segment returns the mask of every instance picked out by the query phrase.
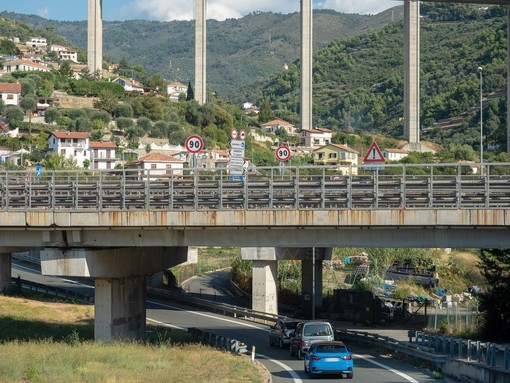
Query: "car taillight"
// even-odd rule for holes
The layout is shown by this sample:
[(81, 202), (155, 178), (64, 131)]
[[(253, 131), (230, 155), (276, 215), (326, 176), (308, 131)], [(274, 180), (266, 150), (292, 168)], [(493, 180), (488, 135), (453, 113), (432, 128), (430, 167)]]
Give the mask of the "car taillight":
[(312, 360), (316, 361), (322, 359), (320, 357), (313, 355), (312, 357), (311, 355), (311, 360)]
[(302, 349), (306, 347), (306, 342), (303, 340), (302, 339), (301, 346)]
[(346, 356), (342, 356), (341, 359), (346, 360), (351, 360), (352, 358), (352, 356), (350, 355)]

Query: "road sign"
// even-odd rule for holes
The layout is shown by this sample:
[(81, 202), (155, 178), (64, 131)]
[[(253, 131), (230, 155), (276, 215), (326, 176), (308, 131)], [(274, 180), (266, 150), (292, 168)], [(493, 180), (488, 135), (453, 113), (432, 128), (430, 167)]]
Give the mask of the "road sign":
[(236, 140), (238, 136), (238, 132), (237, 129), (233, 128), (231, 131), (231, 138), (232, 140)]
[(229, 176), (229, 181), (235, 181), (239, 182), (240, 181), (244, 181), (244, 176)]
[(238, 149), (234, 148), (230, 150), (230, 157), (235, 157), (244, 158), (245, 153), (244, 149)]
[(240, 130), (239, 138), (242, 140), (245, 140), (246, 136), (246, 132), (243, 128), (243, 130)]
[(376, 142), (374, 141), (370, 147), (368, 151), (363, 160), (363, 163), (384, 163), (385, 161), (384, 157)]
[(282, 145), (278, 147), (275, 152), (276, 158), (280, 161), (286, 161), (290, 158), (291, 154), (291, 152), (288, 146)]
[(245, 149), (246, 144), (245, 141), (239, 140), (232, 140), (230, 143), (231, 148), (240, 149)]
[(190, 153), (194, 154), (200, 152), (203, 148), (204, 144), (202, 139), (200, 136), (196, 135), (190, 135), (186, 140), (185, 144), (186, 150)]
[(244, 168), (241, 166), (231, 166), (230, 165), (229, 170), (230, 175), (235, 175), (240, 176), (244, 175)]
[(235, 157), (231, 157), (229, 160), (230, 167), (231, 166), (243, 166), (245, 162), (243, 158)]
[(37, 177), (41, 177), (42, 175), (42, 166), (38, 165), (35, 168), (36, 175)]

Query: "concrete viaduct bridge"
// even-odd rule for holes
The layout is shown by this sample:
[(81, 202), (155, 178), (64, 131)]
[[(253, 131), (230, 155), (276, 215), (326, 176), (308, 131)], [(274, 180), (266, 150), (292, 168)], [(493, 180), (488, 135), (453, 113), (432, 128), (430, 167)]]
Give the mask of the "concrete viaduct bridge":
[[(404, 133), (410, 150), (421, 150), (420, 138), (419, 134), (420, 130), (420, 23), (419, 0), (404, 0), (404, 49), (405, 53), (404, 64)], [(301, 8), (301, 92), (300, 98), (301, 129), (313, 129), (312, 116), (312, 99), (313, 87), (312, 76), (313, 34), (312, 29), (313, 23), (312, 0), (300, 0)], [(201, 104), (206, 103), (206, 0), (195, 0), (195, 13), (196, 17), (195, 36), (195, 99)], [(88, 63), (91, 73), (102, 70), (102, 0), (88, 0)], [(429, 0), (433, 2), (499, 5), (510, 7), (510, 0)], [(510, 88), (507, 84), (507, 151), (510, 151)], [(510, 11), (508, 19), (507, 73), (510, 73)]]
[[(147, 171), (110, 170), (106, 171), (45, 171), (41, 174), (9, 171), (0, 174), (0, 288), (9, 287), (11, 277), (11, 252), (40, 249), (42, 273), (48, 275), (91, 277), (95, 278), (95, 338), (106, 342), (116, 338), (144, 339), (145, 331), (145, 276), (184, 262), (190, 246), (241, 246), (243, 258), (253, 261), (253, 309), (277, 314), (277, 260), (302, 259), (303, 291), (321, 291), (322, 260), (330, 258), (333, 247), (389, 247), (420, 248), (443, 247), (510, 248), (510, 164), (488, 164), (483, 175), (474, 175), (462, 165), (387, 165), (380, 169), (351, 168), (349, 174), (339, 176), (334, 167), (286, 167), (284, 172), (279, 168), (258, 168), (256, 173), (248, 174), (244, 181), (232, 181), (226, 170), (198, 169), (175, 170), (164, 175)], [(315, 303), (320, 305), (321, 297), (318, 293)]]

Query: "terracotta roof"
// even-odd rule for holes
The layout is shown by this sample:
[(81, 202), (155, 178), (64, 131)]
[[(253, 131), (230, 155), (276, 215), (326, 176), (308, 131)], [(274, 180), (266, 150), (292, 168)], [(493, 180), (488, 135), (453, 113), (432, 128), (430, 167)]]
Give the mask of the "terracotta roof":
[(325, 128), (313, 128), (309, 129), (302, 129), (302, 131), (313, 133), (332, 133), (333, 131), (329, 129)]
[(113, 142), (106, 142), (92, 141), (89, 143), (89, 147), (92, 148), (109, 148), (113, 149), (117, 148), (116, 144)]
[(44, 69), (49, 71), (51, 69), (48, 67), (29, 60), (20, 59), (16, 59), (16, 60), (9, 61), (4, 63), (3, 66), (9, 66), (19, 64), (31, 66), (35, 68), (37, 68)]
[(183, 161), (176, 158), (160, 153), (154, 152), (147, 155), (129, 163), (130, 165), (133, 164), (139, 164), (145, 162), (176, 162), (183, 163)]
[(51, 134), (57, 138), (61, 139), (62, 138), (82, 139), (90, 138), (90, 134), (87, 132), (52, 132)]
[(21, 84), (19, 83), (0, 83), (0, 92), (20, 93), (21, 93)]
[(172, 82), (168, 84), (168, 86), (177, 87), (187, 87), (186, 85), (179, 82)]
[(260, 125), (263, 126), (268, 126), (279, 125), (288, 126), (292, 126), (294, 125), (284, 120), (277, 118), (278, 119), (274, 119), (263, 124)]
[(346, 145), (336, 144), (329, 144), (324, 146), (323, 146), (314, 150), (314, 152), (317, 151), (324, 149), (325, 147), (332, 146), (336, 148), (338, 148), (345, 151), (357, 154), (359, 154), (358, 151), (355, 150)]

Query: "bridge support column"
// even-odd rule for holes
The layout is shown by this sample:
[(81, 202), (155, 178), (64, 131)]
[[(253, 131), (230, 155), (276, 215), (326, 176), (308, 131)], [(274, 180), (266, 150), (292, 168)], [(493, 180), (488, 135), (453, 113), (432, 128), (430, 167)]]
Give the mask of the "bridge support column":
[(301, 129), (309, 129), (313, 128), (312, 121), (313, 110), (312, 106), (313, 88), (312, 70), (313, 62), (313, 21), (312, 0), (301, 0), (301, 103), (300, 107), (301, 111)]
[(419, 144), (420, 108), (420, 82), (419, 78), (420, 64), (420, 40), (419, 1), (415, 0), (404, 0), (404, 49), (405, 53), (404, 64), (404, 130), (405, 138), (409, 141), (409, 150), (418, 150)]
[(12, 277), (11, 270), (12, 266), (11, 261), (11, 253), (0, 253), (0, 291), (6, 291), (10, 290), (12, 286), (11, 277)]
[(200, 105), (206, 104), (206, 0), (195, 0), (195, 77), (194, 98)]
[(98, 70), (101, 75), (102, 73), (102, 53), (103, 45), (102, 8), (102, 0), (88, 0), (88, 32), (87, 55), (87, 62), (89, 70), (92, 75), (95, 75)]
[(149, 247), (145, 248), (77, 249), (62, 250), (58, 249), (46, 249), (41, 251), (41, 269), (43, 275), (52, 275), (86, 277), (95, 277), (95, 340), (106, 342), (116, 339), (124, 339), (143, 340), (145, 336), (145, 315), (146, 287), (145, 276), (187, 261), (187, 247), (174, 247), (166, 248)]
[(114, 340), (123, 340), (127, 339), (144, 340), (145, 336), (146, 312), (146, 288), (144, 276), (137, 276), (133, 277), (111, 279), (103, 278), (96, 278), (95, 283), (95, 341), (108, 342)]
[[(510, 78), (510, 6), (507, 6), (507, 78)], [(507, 140), (506, 139), (507, 149), (507, 153), (510, 153), (510, 86), (507, 79)]]
[(277, 290), (276, 286), (277, 276), (277, 261), (253, 261), (252, 282), (252, 310), (259, 311), (271, 314), (278, 314)]

